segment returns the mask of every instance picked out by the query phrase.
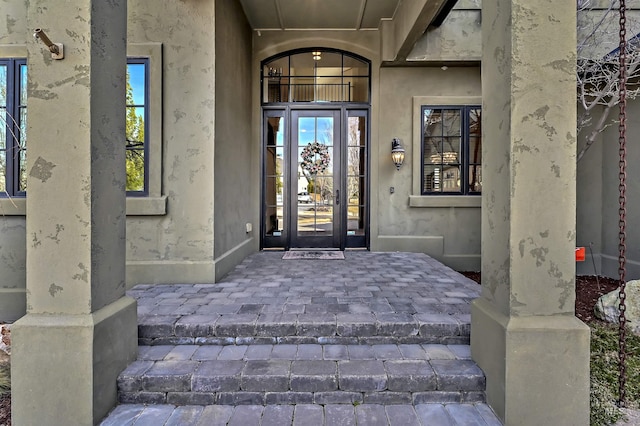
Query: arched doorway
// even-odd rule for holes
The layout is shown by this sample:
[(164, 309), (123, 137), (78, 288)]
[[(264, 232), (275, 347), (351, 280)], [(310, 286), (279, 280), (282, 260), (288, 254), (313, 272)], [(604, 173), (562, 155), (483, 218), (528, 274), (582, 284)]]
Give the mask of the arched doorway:
[(263, 143), (261, 248), (282, 247), (286, 249), (302, 247), (318, 247), (343, 249), (347, 247), (368, 247), (369, 233), (369, 212), (368, 163), (370, 93), (370, 62), (352, 53), (330, 49), (315, 48), (288, 52), (263, 60), (261, 70), (261, 101), (263, 113), (262, 135)]

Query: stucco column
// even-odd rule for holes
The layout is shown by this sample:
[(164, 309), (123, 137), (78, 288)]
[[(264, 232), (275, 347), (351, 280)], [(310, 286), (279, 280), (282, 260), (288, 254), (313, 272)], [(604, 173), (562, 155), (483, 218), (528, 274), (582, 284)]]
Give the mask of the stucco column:
[(26, 34), (28, 54), (27, 275), (27, 314), (13, 326), (12, 383), (12, 412), (15, 425), (91, 425), (100, 420), (116, 402), (116, 377), (135, 356), (137, 348), (136, 303), (125, 295), (125, 163), (124, 156), (126, 44), (126, 0), (78, 0), (61, 2), (57, 0), (29, 0), (28, 5), (28, 29), (42, 28), (52, 41), (64, 43), (64, 60), (53, 60), (43, 43)]
[(589, 329), (574, 316), (575, 289), (576, 115), (575, 63), (576, 59), (576, 12), (574, 3), (554, 0), (483, 0), (482, 23), (483, 44), (482, 75), (483, 108), (482, 295), (472, 305), (471, 349), (473, 357), (487, 374), (487, 400), (507, 425), (587, 425), (589, 421)]

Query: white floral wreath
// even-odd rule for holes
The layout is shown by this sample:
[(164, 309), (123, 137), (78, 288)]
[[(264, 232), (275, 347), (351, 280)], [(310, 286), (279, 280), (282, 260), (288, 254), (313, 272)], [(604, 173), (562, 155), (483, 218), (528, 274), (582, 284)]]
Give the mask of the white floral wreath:
[[(302, 160), (301, 167), (312, 175), (324, 172), (328, 167), (330, 160), (330, 155), (327, 147), (315, 141), (308, 144), (303, 150), (301, 154)], [(317, 159), (315, 158), (316, 154), (320, 157)]]

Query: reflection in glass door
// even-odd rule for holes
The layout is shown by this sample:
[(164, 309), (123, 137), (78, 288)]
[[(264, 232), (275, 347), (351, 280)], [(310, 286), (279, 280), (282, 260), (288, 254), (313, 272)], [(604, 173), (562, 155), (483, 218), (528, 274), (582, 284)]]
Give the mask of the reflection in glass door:
[(367, 206), (366, 179), (366, 142), (367, 134), (366, 111), (349, 111), (347, 122), (347, 162), (346, 201), (347, 206), (346, 217), (346, 247), (366, 247), (366, 221), (367, 217), (366, 210)]
[(265, 131), (266, 135), (264, 158), (265, 196), (263, 226), (264, 230), (263, 235), (269, 239), (274, 246), (285, 246), (285, 213), (284, 209), (285, 201), (284, 196), (287, 183), (285, 176), (285, 161), (284, 118), (281, 112), (276, 111), (268, 114), (265, 118)]
[(291, 167), (294, 171), (292, 182), (292, 219), (293, 225), (291, 247), (340, 247), (339, 229), (340, 221), (340, 171), (339, 116), (339, 111), (293, 111), (292, 116), (292, 158)]

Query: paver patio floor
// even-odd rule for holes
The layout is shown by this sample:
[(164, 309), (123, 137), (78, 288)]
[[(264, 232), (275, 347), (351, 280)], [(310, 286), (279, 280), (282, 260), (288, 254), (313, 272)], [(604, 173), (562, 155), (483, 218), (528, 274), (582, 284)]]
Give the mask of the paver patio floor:
[[(454, 328), (451, 336), (468, 336), (470, 317), (470, 301), (479, 296), (481, 286), (424, 254), (398, 252), (376, 253), (361, 251), (345, 251), (345, 260), (282, 260), (283, 252), (263, 251), (250, 256), (217, 284), (138, 285), (127, 293), (138, 299), (141, 344), (223, 343), (218, 338), (232, 336), (247, 336), (279, 337), (285, 323), (296, 327), (294, 337), (273, 343), (318, 343), (302, 337), (315, 335), (325, 338), (333, 336), (346, 337), (334, 343), (371, 343), (354, 340), (356, 333), (362, 338), (373, 334), (387, 336), (402, 335), (401, 343), (420, 343), (414, 337), (430, 333), (429, 325)], [(361, 326), (350, 335), (344, 328), (355, 324)], [(436, 343), (467, 343), (459, 338)], [(174, 329), (177, 334), (165, 336), (161, 330)]]
[(127, 292), (138, 301), (140, 356), (119, 378), (120, 402), (102, 425), (139, 424), (225, 424), (300, 425), (304, 424), (421, 425), (498, 425), (502, 424), (484, 401), (484, 375), (469, 357), (470, 302), (480, 294), (480, 285), (426, 255), (400, 252), (382, 253), (346, 250), (344, 260), (283, 259), (283, 251), (265, 251), (250, 255), (218, 283), (156, 285), (142, 283)]

